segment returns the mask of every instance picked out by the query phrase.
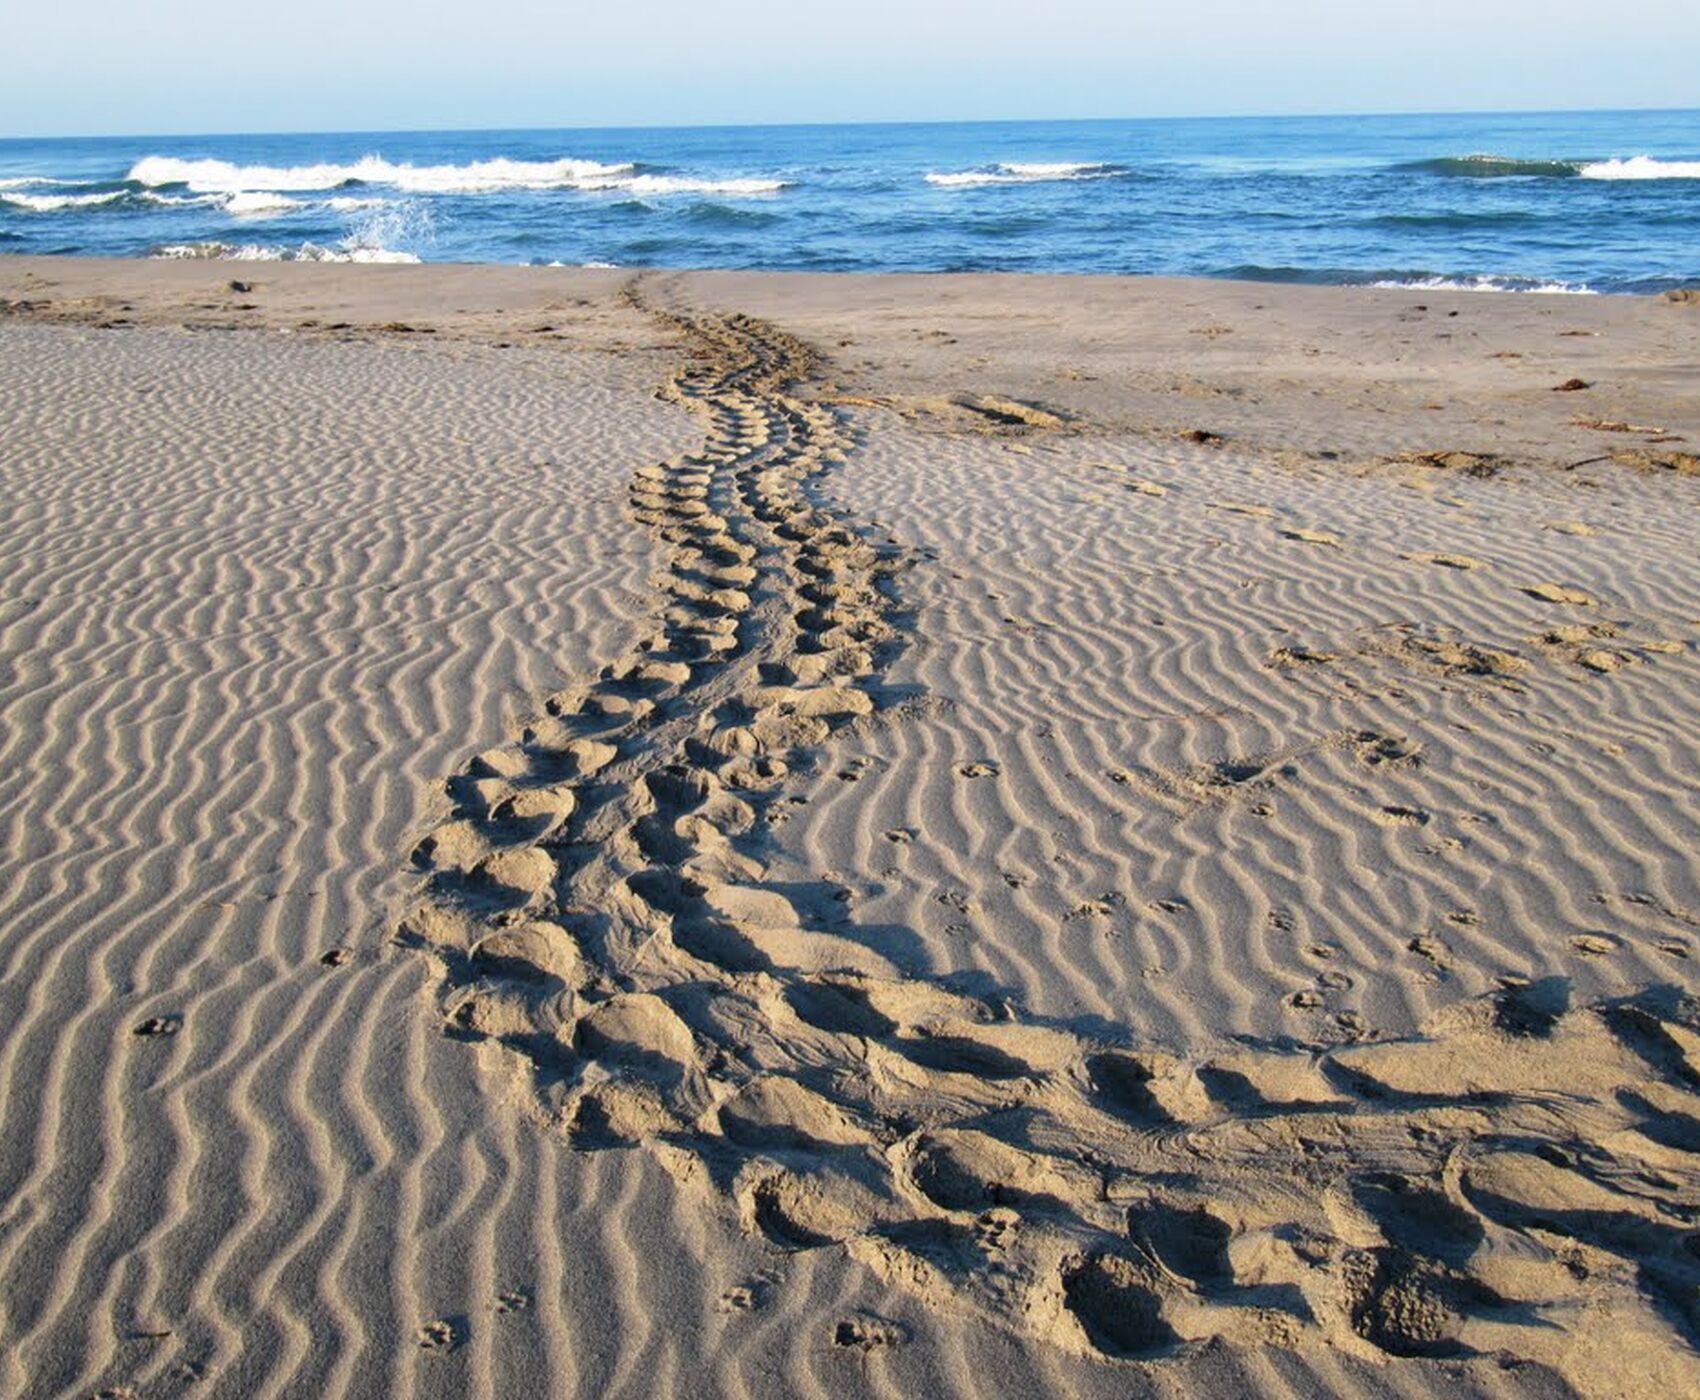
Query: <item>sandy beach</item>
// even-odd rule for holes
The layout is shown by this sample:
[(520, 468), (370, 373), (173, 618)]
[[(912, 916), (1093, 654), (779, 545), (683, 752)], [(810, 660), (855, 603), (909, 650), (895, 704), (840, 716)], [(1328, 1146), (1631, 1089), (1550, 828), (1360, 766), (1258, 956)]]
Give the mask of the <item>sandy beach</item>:
[(0, 1391), (8, 1395), (1676, 1395), (1700, 1390), (1700, 308), (1682, 298), (1549, 296), (1067, 276), (777, 274), (6, 257), (0, 267)]

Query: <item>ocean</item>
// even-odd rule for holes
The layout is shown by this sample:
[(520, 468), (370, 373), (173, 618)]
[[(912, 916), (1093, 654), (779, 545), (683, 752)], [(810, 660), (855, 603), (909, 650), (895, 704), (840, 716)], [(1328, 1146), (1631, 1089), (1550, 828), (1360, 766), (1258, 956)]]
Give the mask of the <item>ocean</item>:
[(1332, 284), (1390, 284), (1494, 290), (1647, 293), (1700, 280), (1700, 112), (1642, 112), (158, 137), (0, 141), (0, 252), (150, 256), (866, 271), (1002, 271), (1194, 275)]

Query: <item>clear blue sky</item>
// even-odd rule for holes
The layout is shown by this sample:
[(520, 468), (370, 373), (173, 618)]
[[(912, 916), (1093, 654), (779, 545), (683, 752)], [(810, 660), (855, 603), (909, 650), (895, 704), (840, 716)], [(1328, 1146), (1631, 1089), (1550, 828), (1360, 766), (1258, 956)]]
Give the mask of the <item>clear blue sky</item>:
[(280, 0), (14, 0), (0, 29), (0, 135), (562, 126), (1700, 106), (1700, 0), (1011, 0), (603, 0)]

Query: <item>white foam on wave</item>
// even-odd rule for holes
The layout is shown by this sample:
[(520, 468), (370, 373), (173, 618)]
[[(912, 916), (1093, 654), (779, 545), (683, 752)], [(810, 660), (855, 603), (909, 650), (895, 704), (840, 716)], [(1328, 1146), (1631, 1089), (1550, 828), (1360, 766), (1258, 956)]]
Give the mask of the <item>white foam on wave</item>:
[(1617, 158), (1584, 164), (1579, 171), (1581, 178), (1602, 180), (1700, 179), (1700, 161), (1667, 161), (1643, 155), (1624, 159)]
[(591, 192), (627, 192), (638, 195), (703, 194), (742, 197), (769, 195), (786, 188), (789, 182), (777, 178), (743, 177), (721, 179), (639, 173), (631, 162), (611, 164), (571, 159), (541, 162), (498, 158), (461, 165), (415, 166), (372, 155), (351, 163), (330, 163), (291, 167), (244, 166), (213, 159), (189, 160), (158, 156), (145, 157), (130, 169), (127, 179), (151, 188), (184, 184), (192, 191), (240, 197), (257, 190), (298, 192), (335, 189), (353, 182), (387, 186), (413, 193), (478, 194), (513, 189), (568, 189)]
[(1000, 167), (1014, 175), (1037, 179), (1060, 178), (1104, 171), (1109, 168), (1101, 163), (1061, 162), (1041, 162), (1037, 163), (1006, 163)]
[(416, 264), (421, 260), (414, 254), (359, 244), (337, 248), (330, 248), (308, 242), (296, 248), (257, 244), (234, 245), (215, 241), (201, 243), (166, 245), (154, 249), (149, 256), (162, 259), (179, 260), (199, 259), (253, 262), (288, 261), (373, 264)]
[(280, 195), (243, 193), (233, 196), (203, 195), (172, 195), (146, 190), (134, 194), (124, 190), (78, 193), (26, 194), (14, 190), (0, 191), (0, 202), (35, 212), (47, 212), (100, 207), (133, 201), (163, 207), (196, 207), (218, 204), (237, 214), (281, 209), (285, 204), (293, 206), (296, 202)]
[(1483, 292), (1530, 294), (1598, 295), (1596, 290), (1584, 284), (1481, 275), (1473, 277), (1432, 276), (1416, 278), (1379, 280), (1368, 284), (1374, 288), (1410, 290)]
[(303, 245), (300, 256), (306, 260), (371, 264), (418, 264), (422, 260), (415, 254), (365, 245), (359, 245), (337, 249), (318, 248), (314, 245)]
[(33, 185), (52, 183), (47, 177), (33, 176), (17, 177), (0, 178), (0, 190), (6, 190), (22, 188)]
[(162, 194), (152, 190), (144, 190), (134, 197), (145, 203), (167, 207), (196, 207), (222, 203), (221, 197), (216, 195), (176, 195)]
[(151, 155), (135, 163), (126, 178), (149, 187), (183, 184), (193, 191), (232, 194), (250, 190), (303, 191), (334, 189), (352, 182), (388, 185), (413, 192), (478, 193), (510, 188), (546, 188), (617, 175), (632, 169), (630, 163), (614, 164), (568, 159), (540, 162), (496, 158), (462, 165), (417, 166), (392, 162), (371, 154), (351, 163), (325, 163), (294, 167), (242, 166), (215, 159), (188, 160)]
[(958, 172), (930, 172), (925, 177), (927, 183), (943, 188), (969, 188), (982, 186), (1036, 183), (1050, 181), (1071, 181), (1105, 179), (1125, 172), (1120, 167), (1098, 162), (1013, 162), (996, 164), (982, 169)]
[(274, 192), (252, 191), (237, 191), (222, 200), (224, 211), (236, 217), (274, 217), (301, 208), (302, 202), (289, 196)]
[(579, 189), (628, 192), (636, 195), (701, 194), (747, 197), (777, 193), (788, 187), (788, 181), (767, 178), (735, 178), (718, 180), (644, 174), (620, 178), (586, 180), (575, 185)]
[(104, 193), (34, 195), (11, 192), (0, 194), (0, 202), (35, 212), (55, 212), (69, 209), (99, 206), (120, 200), (125, 197), (125, 191), (113, 191)]

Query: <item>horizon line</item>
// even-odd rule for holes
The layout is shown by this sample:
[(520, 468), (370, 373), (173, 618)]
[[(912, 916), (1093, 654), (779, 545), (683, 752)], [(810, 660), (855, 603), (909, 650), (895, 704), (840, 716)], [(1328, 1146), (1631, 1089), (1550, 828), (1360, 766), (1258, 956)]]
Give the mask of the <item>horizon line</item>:
[(94, 132), (41, 135), (0, 135), (0, 143), (27, 142), (212, 139), (246, 137), (447, 135), (451, 134), (706, 131), (742, 130), (1023, 125), (1066, 125), (1187, 122), (1357, 120), (1429, 117), (1557, 116), (1657, 113), (1700, 113), (1700, 106), (1651, 106), (1639, 107), (1533, 107), (1381, 110), (1377, 111), (1259, 112), (1168, 115), (1025, 118), (1019, 117), (940, 118), (702, 122), (644, 124), (597, 122), (568, 125), (519, 125), (269, 128), (245, 130)]

